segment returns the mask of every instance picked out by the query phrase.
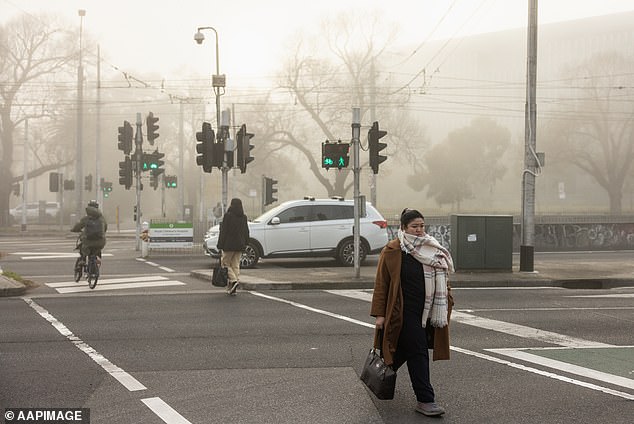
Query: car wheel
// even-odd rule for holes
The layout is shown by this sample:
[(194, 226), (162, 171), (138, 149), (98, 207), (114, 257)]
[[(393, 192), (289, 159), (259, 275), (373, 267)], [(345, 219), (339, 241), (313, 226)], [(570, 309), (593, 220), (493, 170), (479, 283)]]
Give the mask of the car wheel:
[(259, 259), (259, 255), (257, 247), (251, 242), (249, 242), (246, 247), (244, 252), (242, 253), (240, 261), (240, 268), (252, 268), (258, 263)]
[[(347, 266), (354, 266), (354, 239), (347, 239), (341, 243), (337, 252), (337, 259), (342, 265)], [(363, 242), (360, 243), (359, 259), (359, 263), (362, 263), (365, 259), (367, 255), (367, 250)]]

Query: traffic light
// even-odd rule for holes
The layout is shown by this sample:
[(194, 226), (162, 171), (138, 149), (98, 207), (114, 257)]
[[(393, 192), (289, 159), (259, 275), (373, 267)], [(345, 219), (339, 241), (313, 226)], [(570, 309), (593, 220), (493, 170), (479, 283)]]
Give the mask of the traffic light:
[(243, 124), (237, 134), (237, 146), (238, 166), (243, 174), (246, 172), (247, 164), (254, 160), (254, 158), (250, 156), (250, 151), (255, 147), (250, 144), (250, 139), (255, 135), (251, 133), (247, 133), (246, 126), (247, 125)]
[(60, 174), (56, 172), (53, 172), (49, 173), (49, 191), (52, 192), (59, 192), (59, 184)]
[(379, 128), (379, 124), (376, 120), (368, 132), (369, 156), (370, 165), (372, 169), (374, 174), (378, 174), (379, 164), (385, 161), (387, 157), (379, 154), (380, 151), (386, 148), (387, 144), (378, 141), (387, 134), (387, 131), (381, 130)]
[(73, 180), (64, 180), (63, 183), (63, 187), (64, 191), (71, 191), (75, 189), (75, 181)]
[(278, 189), (274, 187), (278, 182), (278, 181), (268, 177), (264, 177), (265, 188), (264, 193), (264, 207), (277, 201), (278, 199), (272, 196), (275, 193), (277, 193)]
[(90, 174), (84, 177), (84, 189), (87, 191), (91, 191), (92, 189), (92, 175)]
[(154, 153), (154, 162), (150, 164), (150, 167), (152, 171), (158, 174), (164, 172), (164, 168), (163, 167), (165, 163), (162, 159), (165, 155), (164, 153), (160, 153), (157, 149)]
[(126, 156), (123, 162), (119, 162), (119, 184), (124, 186), (127, 191), (132, 185), (133, 177), (133, 173), (132, 162), (129, 156)]
[(225, 157), (225, 141), (219, 141), (211, 144), (213, 153), (212, 156), (212, 163), (211, 161), (212, 166), (221, 169), (223, 165), (223, 160)]
[(164, 183), (166, 188), (177, 188), (177, 176), (173, 175), (167, 176), (169, 175), (164, 175)]
[(196, 133), (196, 138), (198, 142), (196, 146), (196, 150), (199, 154), (196, 158), (197, 165), (202, 166), (204, 172), (211, 173), (213, 165), (214, 144), (215, 134), (209, 122), (203, 122), (202, 127), (202, 131)]
[(161, 169), (165, 162), (161, 160), (165, 155), (164, 153), (160, 153), (157, 148), (154, 152), (148, 153), (143, 153), (142, 160), (142, 171), (155, 171), (160, 170), (159, 173), (164, 171)]
[(128, 121), (124, 121), (124, 125), (122, 127), (118, 127), (118, 149), (123, 151), (127, 156), (132, 151), (133, 129), (131, 125)]
[(322, 167), (328, 169), (331, 167), (336, 167), (340, 169), (348, 167), (349, 163), (349, 153), (350, 143), (341, 143), (340, 140), (336, 143), (331, 143), (328, 141), (322, 144)]
[(160, 173), (156, 173), (154, 170), (151, 172), (150, 179), (150, 185), (155, 191), (158, 187), (158, 181)]
[(160, 136), (157, 131), (159, 127), (156, 123), (160, 118), (154, 116), (152, 112), (150, 112), (146, 119), (147, 131), (147, 139), (150, 145), (154, 145), (154, 140)]
[(112, 182), (104, 181), (102, 179), (102, 189), (104, 198), (108, 198), (110, 194), (112, 191), (112, 187), (113, 183)]

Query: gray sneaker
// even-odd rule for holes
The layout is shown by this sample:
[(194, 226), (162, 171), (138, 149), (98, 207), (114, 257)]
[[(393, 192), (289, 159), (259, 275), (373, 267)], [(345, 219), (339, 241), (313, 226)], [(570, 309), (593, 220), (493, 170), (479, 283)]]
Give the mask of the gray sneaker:
[(423, 402), (417, 402), (416, 409), (415, 407), (416, 412), (422, 413), (427, 416), (439, 416), (444, 414), (445, 410), (434, 402), (425, 403)]
[(229, 294), (235, 296), (236, 294), (237, 289), (239, 285), (239, 283), (240, 282), (237, 281), (233, 282), (229, 291)]

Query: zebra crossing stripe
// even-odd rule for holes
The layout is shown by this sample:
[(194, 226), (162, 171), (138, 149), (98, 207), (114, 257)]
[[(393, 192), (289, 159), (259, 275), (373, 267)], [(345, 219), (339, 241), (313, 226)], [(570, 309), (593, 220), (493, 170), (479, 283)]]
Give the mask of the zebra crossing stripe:
[(61, 294), (75, 293), (97, 291), (115, 290), (137, 288), (159, 287), (164, 286), (168, 286), (185, 285), (185, 283), (175, 280), (165, 280), (161, 281), (139, 282), (128, 283), (108, 284), (102, 284), (100, 280), (94, 289), (90, 289), (85, 283), (80, 286), (74, 287), (64, 287), (55, 289)]

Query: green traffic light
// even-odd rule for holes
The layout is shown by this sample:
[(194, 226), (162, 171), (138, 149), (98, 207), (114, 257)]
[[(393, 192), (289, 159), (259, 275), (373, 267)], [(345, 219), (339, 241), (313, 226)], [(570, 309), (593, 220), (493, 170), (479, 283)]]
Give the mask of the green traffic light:
[(334, 164), (334, 162), (331, 158), (327, 157), (325, 158), (324, 159), (324, 165), (331, 166), (335, 165)]

